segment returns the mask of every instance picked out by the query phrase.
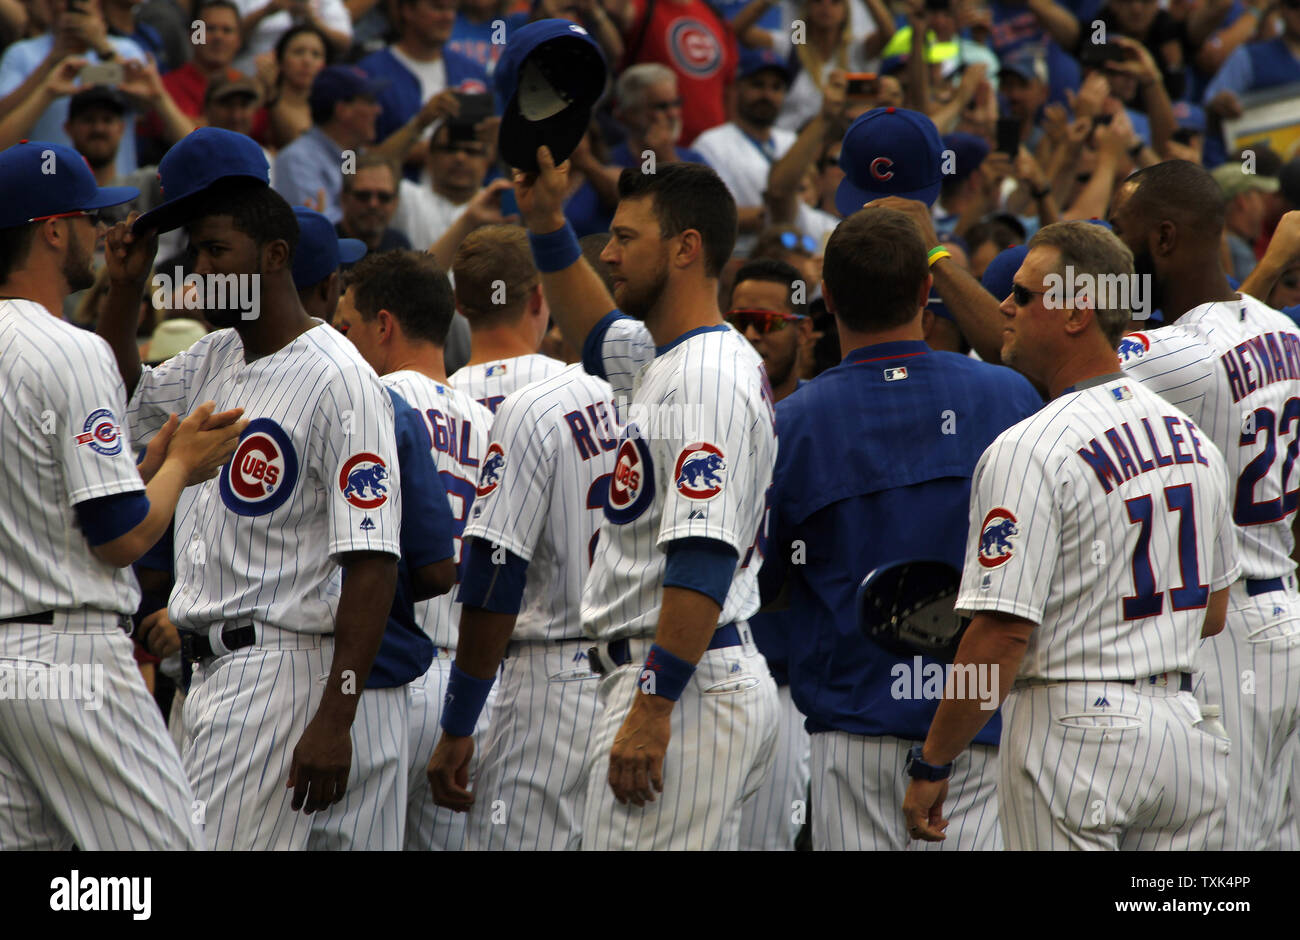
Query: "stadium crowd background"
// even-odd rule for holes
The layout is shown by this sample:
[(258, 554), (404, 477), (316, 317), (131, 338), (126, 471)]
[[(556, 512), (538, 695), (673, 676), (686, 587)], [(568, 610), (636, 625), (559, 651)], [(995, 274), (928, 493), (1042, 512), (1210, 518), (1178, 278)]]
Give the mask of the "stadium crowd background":
[[(456, 247), (478, 226), (518, 219), (496, 152), (499, 103), (467, 96), (492, 95), (491, 71), (511, 31), (533, 18), (564, 17), (587, 27), (611, 65), (609, 87), (573, 160), (567, 215), (581, 237), (607, 232), (622, 167), (696, 160), (716, 169), (739, 206), (740, 239), (720, 284), (723, 307), (781, 306), (793, 327), (765, 332), (739, 321), (762, 355), (778, 400), (842, 358), (833, 321), (820, 301), (821, 251), (843, 212), (836, 202), (842, 138), (854, 118), (877, 106), (907, 108), (929, 115), (954, 159), (931, 209), (912, 202), (910, 211), (997, 300), (1005, 297), (1021, 256), (1003, 254), (1055, 220), (1106, 218), (1113, 190), (1133, 170), (1169, 159), (1189, 159), (1214, 171), (1228, 201), (1224, 269), (1267, 304), (1293, 313), (1300, 302), (1300, 237), (1287, 227), (1262, 265), (1281, 216), (1300, 207), (1300, 155), (1259, 142), (1242, 154), (1226, 145), (1222, 122), (1241, 115), (1253, 93), (1300, 84), (1300, 0), (1029, 0), (1020, 3), (977, 0), (733, 0), (539, 0), (532, 4), (461, 0), (0, 0), (0, 150), (26, 138), (69, 143), (86, 158), (100, 185), (137, 185), (143, 195), (119, 212), (148, 210), (162, 201), (155, 166), (169, 146), (204, 124), (250, 135), (269, 156), (273, 185), (291, 204), (313, 206), (372, 251), (410, 247), (430, 250), (447, 271)], [(139, 333), (142, 358), (155, 363), (188, 346), (208, 328), (179, 294), (142, 300)], [(947, 310), (940, 282), (925, 315), (928, 343), (939, 350), (972, 351)], [(92, 330), (108, 284), (69, 297), (64, 316)], [(183, 235), (163, 239), (157, 271), (185, 268)], [(747, 263), (759, 295), (731, 296), (736, 272)], [(788, 270), (792, 264), (808, 288), (800, 295), (778, 289)], [(894, 160), (901, 174), (910, 156), (909, 143), (900, 138)], [(1015, 154), (1005, 144), (1012, 129), (1019, 136)]]

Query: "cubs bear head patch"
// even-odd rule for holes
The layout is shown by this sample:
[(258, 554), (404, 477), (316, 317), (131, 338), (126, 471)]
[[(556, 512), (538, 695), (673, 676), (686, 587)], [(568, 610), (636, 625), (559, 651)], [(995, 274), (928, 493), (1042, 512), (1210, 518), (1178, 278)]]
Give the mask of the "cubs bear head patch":
[(1121, 362), (1127, 362), (1141, 358), (1150, 348), (1149, 338), (1144, 334), (1139, 332), (1126, 335), (1122, 339), (1118, 347), (1117, 352)]
[(980, 565), (986, 568), (997, 567), (1012, 559), (1015, 549), (1013, 541), (1019, 534), (1016, 517), (1007, 509), (999, 507), (992, 510), (987, 514), (981, 527), (978, 557)]
[(494, 491), (498, 486), (505, 467), (505, 456), (502, 444), (493, 441), (489, 446), (482, 463), (479, 480), (476, 489), (477, 498), (485, 497)]
[(683, 496), (696, 500), (709, 500), (722, 492), (725, 484), (726, 462), (722, 451), (712, 444), (705, 442), (698, 442), (687, 445), (679, 455), (674, 468), (674, 485)]
[(353, 507), (364, 510), (374, 510), (388, 501), (388, 472), (385, 463), (377, 454), (362, 452), (352, 456), (345, 461), (340, 471), (338, 486), (345, 500)]

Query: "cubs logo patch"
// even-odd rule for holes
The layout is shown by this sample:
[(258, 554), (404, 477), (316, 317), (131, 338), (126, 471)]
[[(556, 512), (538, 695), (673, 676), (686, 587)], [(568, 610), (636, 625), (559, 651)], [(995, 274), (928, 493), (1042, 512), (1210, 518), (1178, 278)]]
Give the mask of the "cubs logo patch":
[(727, 469), (723, 453), (713, 445), (702, 441), (688, 445), (678, 457), (674, 471), (675, 486), (682, 495), (695, 500), (705, 500), (713, 498), (721, 492), (725, 483), (723, 475)]
[(232, 458), (219, 474), (219, 490), (223, 503), (232, 511), (243, 516), (260, 516), (270, 513), (284, 504), (291, 494), (298, 476), (298, 461), (291, 439), (276, 422), (267, 418), (258, 418), (249, 423)]
[(122, 452), (122, 442), (120, 429), (111, 410), (103, 408), (90, 412), (83, 424), (83, 431), (75, 436), (77, 446), (88, 445), (95, 452), (104, 456), (115, 456)]
[(364, 510), (374, 510), (388, 501), (388, 488), (385, 483), (389, 476), (385, 462), (377, 455), (367, 452), (361, 452), (350, 457), (341, 468), (338, 483), (341, 492), (345, 500), (353, 507)]
[(1126, 362), (1140, 358), (1150, 349), (1150, 341), (1145, 334), (1139, 332), (1126, 335), (1122, 338), (1117, 351), (1119, 357), (1122, 362)]
[(1015, 549), (1011, 541), (1020, 534), (1015, 516), (1007, 509), (999, 507), (992, 510), (987, 514), (981, 527), (980, 542), (978, 556), (979, 564), (986, 568), (998, 567), (1012, 558)]
[(477, 497), (482, 498), (493, 492), (499, 484), (502, 473), (505, 467), (505, 458), (504, 451), (500, 443), (494, 442), (488, 448), (481, 467), (479, 480), (476, 489)]
[(700, 21), (691, 17), (681, 17), (671, 23), (668, 32), (668, 50), (674, 61), (686, 74), (699, 79), (709, 79), (720, 70), (723, 60), (723, 49), (714, 34)]
[(638, 426), (631, 422), (625, 429), (623, 438), (617, 451), (614, 472), (610, 475), (609, 490), (605, 508), (605, 517), (617, 524), (624, 524), (637, 518), (649, 508), (654, 498), (654, 472), (652, 456), (648, 444), (643, 438)]
[(869, 171), (873, 178), (882, 181), (887, 181), (893, 178), (894, 174), (892, 170), (893, 162), (890, 158), (884, 157), (877, 157), (872, 160), (869, 165)]

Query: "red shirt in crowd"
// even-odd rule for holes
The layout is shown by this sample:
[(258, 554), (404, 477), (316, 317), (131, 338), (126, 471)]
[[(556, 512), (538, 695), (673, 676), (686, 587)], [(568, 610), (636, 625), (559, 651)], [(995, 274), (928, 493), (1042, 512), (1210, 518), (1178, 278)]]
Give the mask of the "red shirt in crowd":
[(648, 0), (633, 0), (634, 14), (631, 29), (624, 38), (629, 58), (625, 65), (651, 62), (663, 64), (674, 71), (678, 78), (679, 94), (683, 101), (683, 131), (680, 142), (688, 146), (700, 132), (726, 122), (725, 89), (734, 79), (738, 61), (738, 48), (732, 29), (702, 0), (654, 0), (651, 21), (637, 50), (637, 40), (641, 32)]

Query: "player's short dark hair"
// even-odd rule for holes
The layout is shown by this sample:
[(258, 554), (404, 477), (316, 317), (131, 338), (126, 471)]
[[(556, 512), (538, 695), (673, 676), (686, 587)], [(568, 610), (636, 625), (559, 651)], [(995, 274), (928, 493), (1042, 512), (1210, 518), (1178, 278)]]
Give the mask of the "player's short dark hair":
[(517, 225), (498, 224), (478, 227), (457, 248), (452, 265), (455, 282), (454, 292), (455, 302), (469, 322), (472, 330), (515, 323), (525, 311), (528, 298), (538, 283), (540, 276), (535, 266), (525, 230)]
[(703, 244), (705, 274), (716, 279), (732, 254), (737, 234), (737, 208), (733, 197), (718, 175), (709, 167), (692, 163), (675, 163), (658, 166), (655, 173), (642, 173), (639, 168), (624, 169), (619, 179), (619, 197), (624, 200), (650, 196), (662, 239), (672, 238), (689, 229), (699, 231)]
[(1225, 224), (1226, 201), (1219, 186), (1211, 175), (1198, 164), (1183, 160), (1168, 160), (1139, 170), (1127, 178), (1125, 185), (1136, 184), (1128, 204), (1128, 209), (1149, 222), (1169, 220), (1206, 238), (1217, 239)]
[(826, 245), (823, 268), (823, 280), (838, 318), (854, 331), (867, 332), (891, 328), (907, 323), (920, 312), (918, 296), (929, 273), (926, 247), (911, 220), (898, 211), (880, 208), (857, 211), (836, 227)]
[[(808, 306), (806, 298), (807, 288), (802, 275), (794, 266), (782, 260), (771, 258), (759, 258), (745, 263), (735, 274), (732, 285), (732, 296), (734, 297), (735, 286), (745, 281), (758, 281), (781, 284), (788, 288), (787, 302), (794, 314), (806, 315)], [(803, 284), (804, 290), (797, 292), (806, 299), (798, 303), (793, 300), (796, 294), (796, 283)]]
[(27, 261), (38, 226), (42, 224), (38, 222), (0, 229), (0, 282), (4, 282)]
[(609, 233), (590, 233), (578, 240), (584, 256), (612, 296), (614, 290), (612, 272), (609, 267), (600, 257), (610, 238)]
[(349, 272), (349, 288), (352, 292), (353, 303), (363, 320), (372, 321), (381, 309), (386, 310), (396, 319), (408, 339), (444, 346), (455, 310), (452, 289), (446, 274), (428, 253), (409, 250), (393, 250), (364, 256)]
[(231, 216), (234, 229), (250, 237), (259, 248), (275, 240), (283, 240), (289, 245), (291, 260), (299, 239), (299, 226), (292, 208), (280, 194), (263, 183), (248, 178), (228, 178), (216, 182), (197, 200), (188, 224), (192, 226), (198, 219), (208, 216)]
[(238, 6), (231, 0), (202, 0), (196, 5), (194, 15), (195, 19), (203, 19), (206, 11), (217, 8), (223, 8), (232, 12), (236, 19), (237, 26), (242, 34), (242, 18)]

